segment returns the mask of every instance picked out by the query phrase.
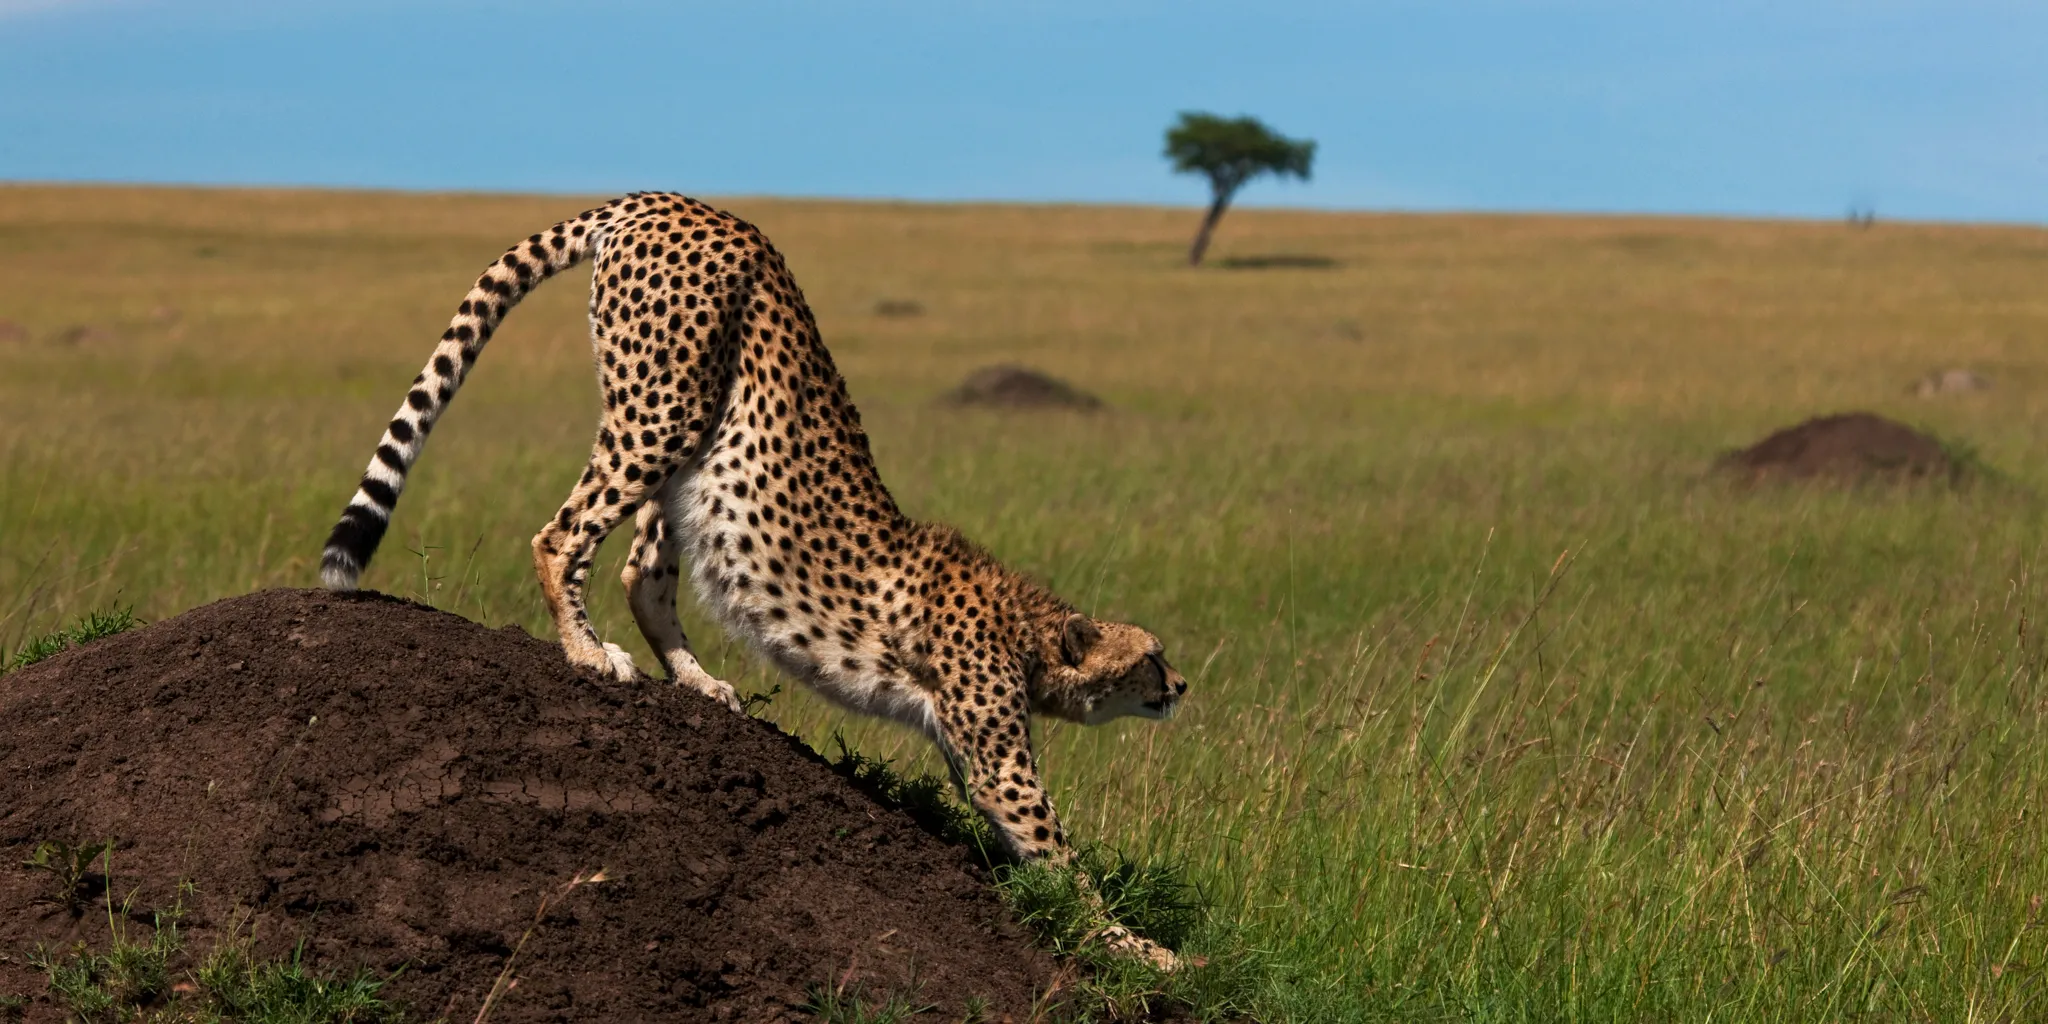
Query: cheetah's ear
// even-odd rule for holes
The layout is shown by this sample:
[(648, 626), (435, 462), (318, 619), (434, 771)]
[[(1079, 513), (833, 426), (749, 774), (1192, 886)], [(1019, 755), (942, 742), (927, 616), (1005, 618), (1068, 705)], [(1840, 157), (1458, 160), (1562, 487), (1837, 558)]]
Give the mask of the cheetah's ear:
[(1101, 638), (1101, 633), (1093, 621), (1084, 615), (1075, 614), (1069, 616), (1064, 625), (1062, 633), (1062, 654), (1065, 661), (1070, 667), (1080, 667), (1087, 653)]

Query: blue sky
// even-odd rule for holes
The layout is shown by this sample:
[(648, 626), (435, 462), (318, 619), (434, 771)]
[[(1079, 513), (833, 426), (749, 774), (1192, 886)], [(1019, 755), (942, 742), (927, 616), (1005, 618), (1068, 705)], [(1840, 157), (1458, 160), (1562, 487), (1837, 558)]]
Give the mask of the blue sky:
[(374, 0), (345, 4), (122, 0), (0, 0), (0, 180), (96, 180), (599, 192), (665, 187), (698, 193), (1199, 203), (1202, 183), (1170, 175), (1159, 155), (1162, 128), (1183, 108), (1253, 114), (1320, 145), (1313, 181), (1250, 185), (1245, 203), (1342, 208), (1620, 211), (1837, 217), (1854, 202), (1891, 217), (2048, 222), (2048, 2), (1868, 0), (1309, 3), (1185, 0), (678, 3)]

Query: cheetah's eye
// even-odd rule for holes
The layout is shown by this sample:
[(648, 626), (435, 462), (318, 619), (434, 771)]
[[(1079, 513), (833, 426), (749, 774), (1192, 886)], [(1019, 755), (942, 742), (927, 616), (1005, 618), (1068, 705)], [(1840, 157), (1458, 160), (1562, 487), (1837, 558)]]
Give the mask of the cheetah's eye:
[(1158, 654), (1148, 654), (1132, 672), (1131, 677), (1135, 682), (1163, 685), (1167, 676), (1163, 660)]

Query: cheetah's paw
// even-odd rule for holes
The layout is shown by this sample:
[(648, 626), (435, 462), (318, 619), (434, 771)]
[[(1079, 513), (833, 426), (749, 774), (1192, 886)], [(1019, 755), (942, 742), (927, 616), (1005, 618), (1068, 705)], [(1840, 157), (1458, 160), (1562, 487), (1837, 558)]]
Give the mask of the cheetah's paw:
[(700, 670), (695, 675), (682, 677), (674, 680), (680, 684), (688, 686), (707, 697), (724, 705), (734, 712), (743, 713), (744, 708), (733, 686)]
[(684, 651), (673, 654), (668, 658), (670, 681), (681, 686), (686, 686), (713, 700), (723, 704), (736, 713), (744, 713), (744, 707), (735, 690), (730, 684), (711, 675), (703, 669), (692, 655)]
[(1096, 933), (1095, 937), (1103, 942), (1109, 951), (1116, 956), (1144, 961), (1159, 971), (1171, 973), (1181, 968), (1181, 959), (1173, 951), (1151, 940), (1135, 934), (1125, 927), (1112, 925)]
[(638, 668), (631, 654), (614, 643), (607, 642), (602, 644), (607, 663), (599, 671), (607, 677), (622, 682), (631, 682), (646, 678)]
[(567, 653), (568, 659), (573, 666), (590, 672), (606, 680), (625, 682), (632, 682), (645, 678), (640, 672), (630, 654), (614, 643), (604, 643), (600, 646), (581, 649), (570, 649)]

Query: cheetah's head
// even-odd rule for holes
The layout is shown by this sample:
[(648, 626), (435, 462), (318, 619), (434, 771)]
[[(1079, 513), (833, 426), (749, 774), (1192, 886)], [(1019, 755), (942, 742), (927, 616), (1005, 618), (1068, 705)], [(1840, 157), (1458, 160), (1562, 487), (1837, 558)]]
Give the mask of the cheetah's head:
[(1160, 719), (1170, 716), (1187, 688), (1186, 680), (1163, 659), (1161, 642), (1150, 632), (1130, 624), (1098, 621), (1075, 613), (1042, 640), (1041, 671), (1031, 686), (1034, 711), (1091, 726), (1124, 716)]

